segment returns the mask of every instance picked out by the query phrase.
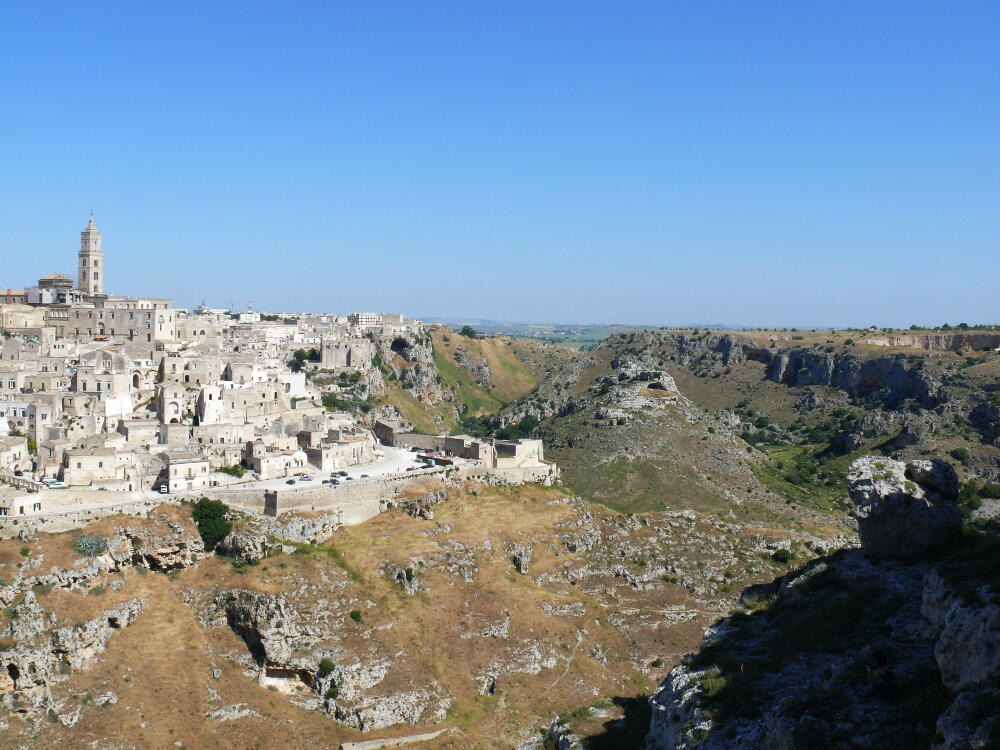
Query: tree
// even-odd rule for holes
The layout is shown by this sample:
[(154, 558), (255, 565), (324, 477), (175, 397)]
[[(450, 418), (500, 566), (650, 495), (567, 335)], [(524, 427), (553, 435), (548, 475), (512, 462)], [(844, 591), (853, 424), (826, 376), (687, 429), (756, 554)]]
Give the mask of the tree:
[(476, 331), (470, 325), (465, 325), (460, 329), (459, 334), (462, 336), (473, 339), (477, 339), (478, 335)]
[(203, 496), (194, 506), (192, 516), (207, 551), (213, 551), (218, 543), (229, 534), (233, 526), (227, 518), (228, 507), (219, 500), (211, 500)]

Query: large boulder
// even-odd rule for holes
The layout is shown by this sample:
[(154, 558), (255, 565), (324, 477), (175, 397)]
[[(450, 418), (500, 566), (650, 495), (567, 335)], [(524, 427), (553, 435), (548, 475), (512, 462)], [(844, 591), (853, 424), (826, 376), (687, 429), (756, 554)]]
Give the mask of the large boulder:
[(267, 538), (262, 534), (257, 534), (247, 528), (236, 528), (216, 545), (216, 552), (223, 556), (235, 558), (250, 564), (254, 564), (265, 556), (267, 545)]
[(847, 478), (849, 494), (854, 505), (853, 515), (857, 519), (862, 548), (868, 554), (878, 557), (910, 557), (919, 555), (941, 545), (958, 533), (961, 527), (961, 514), (955, 501), (958, 491), (958, 478), (953, 468), (943, 460), (902, 462), (886, 458), (869, 456), (857, 459), (851, 465)]

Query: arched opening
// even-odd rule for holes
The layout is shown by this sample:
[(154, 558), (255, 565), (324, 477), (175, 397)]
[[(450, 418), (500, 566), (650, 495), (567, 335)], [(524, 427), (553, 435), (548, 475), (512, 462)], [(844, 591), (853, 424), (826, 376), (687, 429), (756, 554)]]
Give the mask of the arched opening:
[(393, 340), (391, 346), (391, 350), (396, 353), (401, 354), (407, 349), (409, 348), (409, 343), (405, 339), (401, 338), (397, 338)]
[(140, 378), (139, 373), (134, 373), (132, 378), (133, 384), (133, 388), (137, 390), (140, 388)]
[(179, 424), (179, 419), (176, 417), (172, 418), (171, 417), (169, 424)]
[(16, 682), (20, 676), (20, 671), (16, 664), (10, 663), (12, 664), (8, 664), (7, 669), (8, 674), (12, 680)]

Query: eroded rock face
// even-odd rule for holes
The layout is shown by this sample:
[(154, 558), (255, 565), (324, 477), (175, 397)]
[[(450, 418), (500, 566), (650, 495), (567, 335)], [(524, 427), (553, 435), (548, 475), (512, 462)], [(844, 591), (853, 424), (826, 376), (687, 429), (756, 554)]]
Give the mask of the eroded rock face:
[(1000, 607), (995, 604), (983, 605), (967, 600), (953, 590), (937, 570), (931, 570), (925, 578), (921, 614), (940, 631), (935, 647), (935, 656), (944, 684), (952, 691), (965, 691), (1000, 678)]
[(241, 560), (249, 564), (253, 564), (265, 556), (267, 549), (267, 538), (262, 534), (256, 534), (245, 528), (236, 528), (216, 545), (216, 552), (221, 555)]
[[(17, 616), (8, 627), (6, 636), (19, 639), (16, 646), (0, 652), (0, 702), (7, 710), (29, 718), (37, 716), (52, 706), (51, 684), (67, 679), (72, 670), (88, 667), (94, 663), (115, 631), (129, 626), (145, 609), (145, 600), (140, 598), (129, 600), (93, 619), (77, 625), (47, 630), (54, 622), (54, 616), (45, 614), (38, 604), (33, 592), (29, 591), (17, 609)], [(75, 723), (75, 717), (65, 720), (60, 716), (63, 723)]]
[(420, 689), (372, 699), (356, 705), (346, 705), (339, 703), (333, 709), (335, 717), (344, 724), (358, 729), (364, 732), (383, 728), (398, 723), (416, 724), (443, 721), (451, 702), (450, 697), (434, 683), (427, 689)]
[(510, 555), (513, 566), (518, 573), (525, 574), (528, 572), (532, 557), (533, 549), (531, 545), (528, 546), (518, 543), (511, 546), (508, 551)]
[(269, 534), (280, 539), (294, 542), (319, 544), (330, 538), (336, 530), (340, 529), (342, 525), (336, 512), (317, 514), (311, 518), (293, 513), (284, 513), (275, 519), (269, 516), (256, 516), (253, 520), (253, 525), (256, 530), (264, 534)]
[(414, 497), (397, 498), (386, 503), (387, 507), (396, 506), (412, 517), (427, 520), (433, 520), (434, 516), (433, 506), (448, 499), (447, 490), (439, 489), (430, 492), (424, 496)]
[(33, 586), (40, 586), (71, 589), (87, 586), (96, 578), (110, 572), (121, 571), (129, 567), (142, 567), (152, 571), (166, 572), (190, 567), (205, 555), (204, 544), (197, 534), (189, 531), (181, 524), (167, 520), (167, 531), (131, 526), (115, 527), (114, 534), (106, 538), (106, 551), (92, 558), (81, 558), (72, 568), (53, 567), (48, 573), (22, 577), (9, 585), (0, 587), (0, 606), (6, 606), (15, 601), (20, 592)]
[(205, 554), (204, 544), (199, 535), (190, 532), (181, 524), (167, 521), (169, 531), (162, 533), (147, 529), (128, 526), (115, 528), (115, 535), (109, 539), (107, 553), (115, 563), (114, 569), (129, 565), (142, 566), (154, 571), (168, 571), (186, 568), (192, 565)]
[(955, 500), (958, 488), (957, 474), (949, 464), (940, 460), (903, 462), (881, 457), (862, 457), (853, 462), (848, 473), (848, 490), (854, 506), (853, 516), (857, 519), (862, 547), (865, 553), (879, 557), (913, 557), (937, 547), (951, 539), (961, 529), (961, 516)]
[(468, 370), (478, 384), (484, 387), (490, 387), (492, 383), (492, 377), (490, 368), (486, 359), (481, 356), (472, 358), (468, 355), (463, 348), (457, 347), (454, 352), (455, 363), (467, 370)]
[(291, 640), (297, 635), (293, 614), (289, 610), (284, 597), (238, 589), (224, 592), (216, 598), (216, 605), (223, 611), (230, 626), (246, 643), (254, 657), (262, 664), (283, 668), (289, 664), (292, 654)]

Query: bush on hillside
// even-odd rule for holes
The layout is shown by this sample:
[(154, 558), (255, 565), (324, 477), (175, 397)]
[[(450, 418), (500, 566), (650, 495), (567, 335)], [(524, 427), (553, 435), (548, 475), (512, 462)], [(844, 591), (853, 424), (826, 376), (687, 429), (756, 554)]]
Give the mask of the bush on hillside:
[(76, 539), (74, 543), (74, 549), (75, 551), (88, 557), (94, 557), (102, 553), (106, 550), (107, 546), (105, 541), (102, 537), (86, 533), (81, 533)]
[(956, 460), (964, 464), (968, 463), (971, 458), (970, 452), (964, 446), (950, 451), (949, 455)]
[(232, 525), (226, 516), (228, 509), (225, 504), (217, 500), (211, 500), (203, 496), (195, 505), (192, 513), (192, 517), (197, 526), (199, 533), (202, 538), (207, 551), (213, 551), (218, 543), (229, 534), (232, 529)]

